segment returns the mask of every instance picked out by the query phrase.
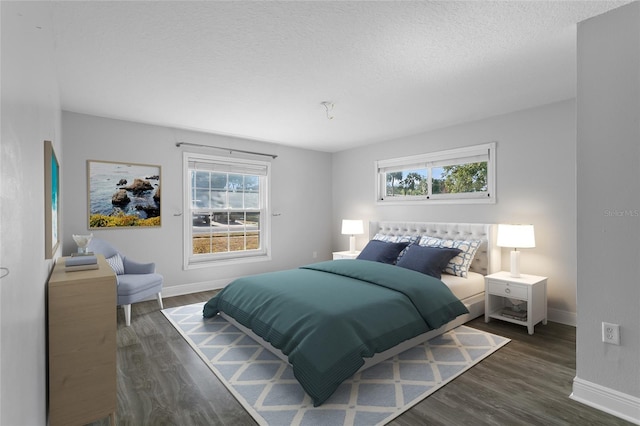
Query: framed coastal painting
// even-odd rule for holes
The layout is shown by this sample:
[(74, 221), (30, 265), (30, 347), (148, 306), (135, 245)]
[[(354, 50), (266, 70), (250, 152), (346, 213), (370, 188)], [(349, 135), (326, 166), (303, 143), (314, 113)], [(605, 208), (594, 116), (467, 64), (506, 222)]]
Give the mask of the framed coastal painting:
[(110, 229), (128, 227), (159, 227), (161, 223), (161, 167), (156, 165), (88, 160), (87, 165), (88, 193), (88, 229)]
[(60, 243), (59, 230), (60, 219), (59, 216), (59, 191), (60, 187), (59, 183), (60, 171), (59, 164), (51, 141), (44, 141), (44, 170), (45, 218), (45, 259), (52, 259)]

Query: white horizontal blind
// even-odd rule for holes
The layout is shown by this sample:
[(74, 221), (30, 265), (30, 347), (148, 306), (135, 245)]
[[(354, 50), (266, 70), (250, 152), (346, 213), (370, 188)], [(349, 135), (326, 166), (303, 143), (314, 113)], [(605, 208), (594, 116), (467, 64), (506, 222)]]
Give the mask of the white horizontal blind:
[(388, 173), (408, 170), (447, 166), (489, 161), (491, 144), (487, 144), (467, 148), (463, 148), (418, 155), (414, 156), (383, 160), (378, 160), (378, 173)]
[(260, 162), (233, 162), (221, 159), (216, 159), (206, 160), (202, 159), (197, 159), (189, 160), (188, 167), (191, 170), (217, 172), (224, 173), (241, 174), (263, 176), (267, 176), (268, 167), (266, 163)]

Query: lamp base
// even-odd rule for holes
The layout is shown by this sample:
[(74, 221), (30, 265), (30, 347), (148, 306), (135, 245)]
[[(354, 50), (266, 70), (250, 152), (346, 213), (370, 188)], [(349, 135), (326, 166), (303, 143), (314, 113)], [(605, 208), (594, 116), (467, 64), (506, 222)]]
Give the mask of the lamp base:
[(355, 235), (351, 235), (349, 240), (350, 244), (350, 248), (349, 251), (351, 253), (355, 253)]
[(511, 277), (512, 277), (516, 278), (521, 277), (520, 272), (519, 265), (520, 267), (520, 252), (516, 250), (514, 250), (510, 252), (510, 267)]

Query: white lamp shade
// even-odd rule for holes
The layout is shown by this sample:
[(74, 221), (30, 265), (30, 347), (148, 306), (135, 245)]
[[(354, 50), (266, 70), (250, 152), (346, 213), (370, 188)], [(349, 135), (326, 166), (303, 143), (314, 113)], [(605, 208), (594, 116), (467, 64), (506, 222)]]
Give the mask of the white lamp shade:
[(534, 225), (523, 225), (499, 224), (498, 228), (497, 245), (501, 247), (522, 248), (531, 248), (535, 247)]
[(364, 234), (363, 222), (362, 220), (342, 220), (342, 229), (341, 233), (344, 234), (349, 235)]

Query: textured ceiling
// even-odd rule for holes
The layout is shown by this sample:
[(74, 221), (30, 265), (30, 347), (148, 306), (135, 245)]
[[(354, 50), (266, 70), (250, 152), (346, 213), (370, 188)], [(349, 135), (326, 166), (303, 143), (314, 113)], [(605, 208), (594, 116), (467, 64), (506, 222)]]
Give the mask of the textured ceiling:
[[(63, 110), (242, 137), (331, 152), (569, 98), (575, 96), (576, 72), (576, 23), (628, 2), (584, 1), (482, 1), (364, 2), (360, 1), (238, 2), (55, 2), (53, 17), (57, 62)], [(334, 102), (333, 119), (328, 121), (322, 100)]]

